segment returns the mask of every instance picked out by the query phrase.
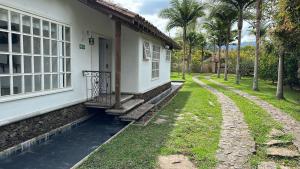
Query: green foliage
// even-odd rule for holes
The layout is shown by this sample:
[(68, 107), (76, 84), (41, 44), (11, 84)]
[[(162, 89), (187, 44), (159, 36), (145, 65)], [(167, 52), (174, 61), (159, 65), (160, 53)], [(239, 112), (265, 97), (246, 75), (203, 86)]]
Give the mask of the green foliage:
[(277, 79), (277, 75), (278, 63), (278, 58), (273, 53), (269, 54), (265, 52), (263, 52), (260, 59), (259, 72), (259, 77), (265, 80), (271, 80), (273, 84)]
[(290, 56), (285, 58), (284, 63), (285, 70), (284, 82), (291, 87), (295, 86), (299, 84), (298, 73), (298, 59), (294, 56)]

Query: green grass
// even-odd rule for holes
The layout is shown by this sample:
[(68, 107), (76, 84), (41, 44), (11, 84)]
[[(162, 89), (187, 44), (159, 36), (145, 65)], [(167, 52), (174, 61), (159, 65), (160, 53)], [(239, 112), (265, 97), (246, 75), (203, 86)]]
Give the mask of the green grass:
[(171, 80), (176, 81), (184, 81), (182, 78), (182, 73), (174, 72), (172, 72), (171, 75)]
[[(200, 87), (192, 81), (191, 77), (187, 75), (187, 80), (184, 87), (172, 101), (158, 113), (158, 115), (145, 127), (132, 125), (109, 143), (103, 146), (78, 168), (83, 169), (93, 169), (97, 168), (106, 169), (152, 169), (156, 168), (158, 155), (179, 154), (187, 155), (199, 168), (213, 168), (216, 164), (215, 154), (218, 147), (222, 119), (220, 106), (217, 102), (217, 98), (212, 94), (206, 90)], [(162, 118), (160, 115), (168, 116), (167, 122), (163, 124), (158, 125), (153, 122), (158, 118)], [(179, 116), (181, 119), (177, 120)]]
[(216, 77), (217, 76), (213, 74), (212, 79), (232, 87), (234, 87), (238, 89), (253, 95), (257, 96), (262, 99), (268, 102), (278, 108), (289, 114), (297, 120), (300, 121), (300, 91), (295, 91), (288, 87), (285, 87), (284, 90), (285, 100), (279, 100), (275, 97), (276, 93), (276, 86), (274, 85), (269, 81), (260, 80), (259, 85), (260, 91), (253, 91), (252, 88), (252, 78), (248, 77), (243, 77), (241, 81), (240, 85), (235, 84), (235, 76), (233, 75), (229, 75), (229, 77), (228, 81), (223, 81), (223, 75), (220, 79)]
[[(265, 143), (268, 139), (267, 135), (268, 135), (272, 128), (278, 129), (282, 130), (282, 125), (273, 119), (267, 112), (257, 105), (244, 97), (240, 96), (235, 93), (220, 86), (204, 78), (205, 77), (201, 75), (200, 80), (212, 87), (223, 93), (227, 96), (234, 101), (237, 106), (244, 115), (245, 120), (249, 127), (251, 134), (256, 142), (257, 148), (257, 152), (252, 157), (250, 162), (253, 167), (257, 166), (261, 162), (267, 160), (268, 158), (266, 154), (266, 146), (262, 143)], [(295, 160), (288, 160), (287, 162), (283, 160), (278, 160), (279, 163), (287, 163), (288, 165), (295, 166), (300, 164)], [(291, 140), (292, 138), (289, 134), (281, 138), (283, 140)]]

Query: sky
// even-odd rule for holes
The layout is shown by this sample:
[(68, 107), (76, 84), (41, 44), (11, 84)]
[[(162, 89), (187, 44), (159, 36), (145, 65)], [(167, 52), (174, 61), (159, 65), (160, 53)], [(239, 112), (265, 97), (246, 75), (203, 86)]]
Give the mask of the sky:
[[(168, 22), (168, 20), (159, 17), (159, 14), (162, 9), (170, 7), (169, 6), (169, 0), (109, 0), (121, 6), (139, 14), (144, 17), (150, 22), (160, 29), (163, 32), (168, 35), (172, 37), (174, 37), (176, 33), (176, 29), (174, 29), (169, 32), (166, 31), (166, 26)], [(249, 34), (249, 24), (245, 21), (244, 24), (242, 35), (242, 42), (252, 42), (256, 41), (254, 36)], [(233, 28), (234, 30), (238, 27), (234, 26)], [(206, 1), (208, 0), (203, 0)]]

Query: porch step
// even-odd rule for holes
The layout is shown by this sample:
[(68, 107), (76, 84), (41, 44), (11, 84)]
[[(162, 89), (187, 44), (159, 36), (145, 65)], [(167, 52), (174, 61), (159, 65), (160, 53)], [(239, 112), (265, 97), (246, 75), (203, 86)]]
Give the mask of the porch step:
[(122, 97), (121, 95), (121, 104), (122, 104), (128, 101), (134, 97), (134, 95), (125, 95)]
[(142, 105), (135, 109), (131, 111), (127, 114), (119, 117), (123, 121), (132, 121), (137, 120), (139, 119), (149, 111), (155, 106), (154, 104), (146, 103)]
[[(111, 103), (108, 102), (110, 101), (104, 102), (100, 102), (102, 101), (96, 102), (86, 102), (84, 105), (88, 108), (97, 108), (104, 109), (111, 108), (115, 103), (115, 96), (113, 95), (111, 95)], [(122, 104), (128, 101), (134, 97), (134, 95), (121, 95), (121, 104)], [(101, 99), (102, 98), (98, 99), (101, 100)]]
[(110, 115), (115, 115), (119, 116), (123, 115), (131, 110), (135, 108), (145, 102), (143, 101), (145, 100), (139, 99), (132, 99), (122, 104), (122, 109), (110, 109), (106, 110), (106, 113)]

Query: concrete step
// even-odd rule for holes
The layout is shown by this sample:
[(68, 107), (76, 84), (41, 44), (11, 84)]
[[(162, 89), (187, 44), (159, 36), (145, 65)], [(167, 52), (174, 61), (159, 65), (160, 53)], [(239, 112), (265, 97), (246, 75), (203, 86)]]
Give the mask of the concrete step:
[[(93, 102), (88, 102), (84, 103), (87, 108), (95, 108), (104, 109), (111, 108), (115, 103), (115, 97), (113, 94), (111, 97), (111, 101), (109, 100), (107, 100), (99, 98), (99, 101), (97, 102), (91, 101)], [(122, 95), (121, 98), (121, 104), (122, 104), (128, 101), (134, 97), (134, 95)], [(101, 97), (100, 95), (99, 97)]]
[(287, 158), (291, 158), (300, 157), (300, 155), (298, 151), (289, 149), (288, 148), (274, 147), (270, 147), (272, 148), (267, 148), (267, 155), (269, 156), (280, 157)]
[(146, 103), (142, 105), (131, 111), (125, 115), (119, 117), (123, 121), (134, 121), (139, 119), (149, 111), (155, 106), (154, 104)]
[(145, 100), (139, 99), (132, 99), (122, 104), (122, 109), (110, 109), (106, 110), (106, 113), (110, 115), (114, 115), (119, 116), (123, 115), (135, 108), (145, 102), (143, 101)]
[(271, 140), (266, 143), (265, 144), (265, 145), (270, 146), (279, 146), (290, 145), (294, 143), (290, 141), (275, 140)]

